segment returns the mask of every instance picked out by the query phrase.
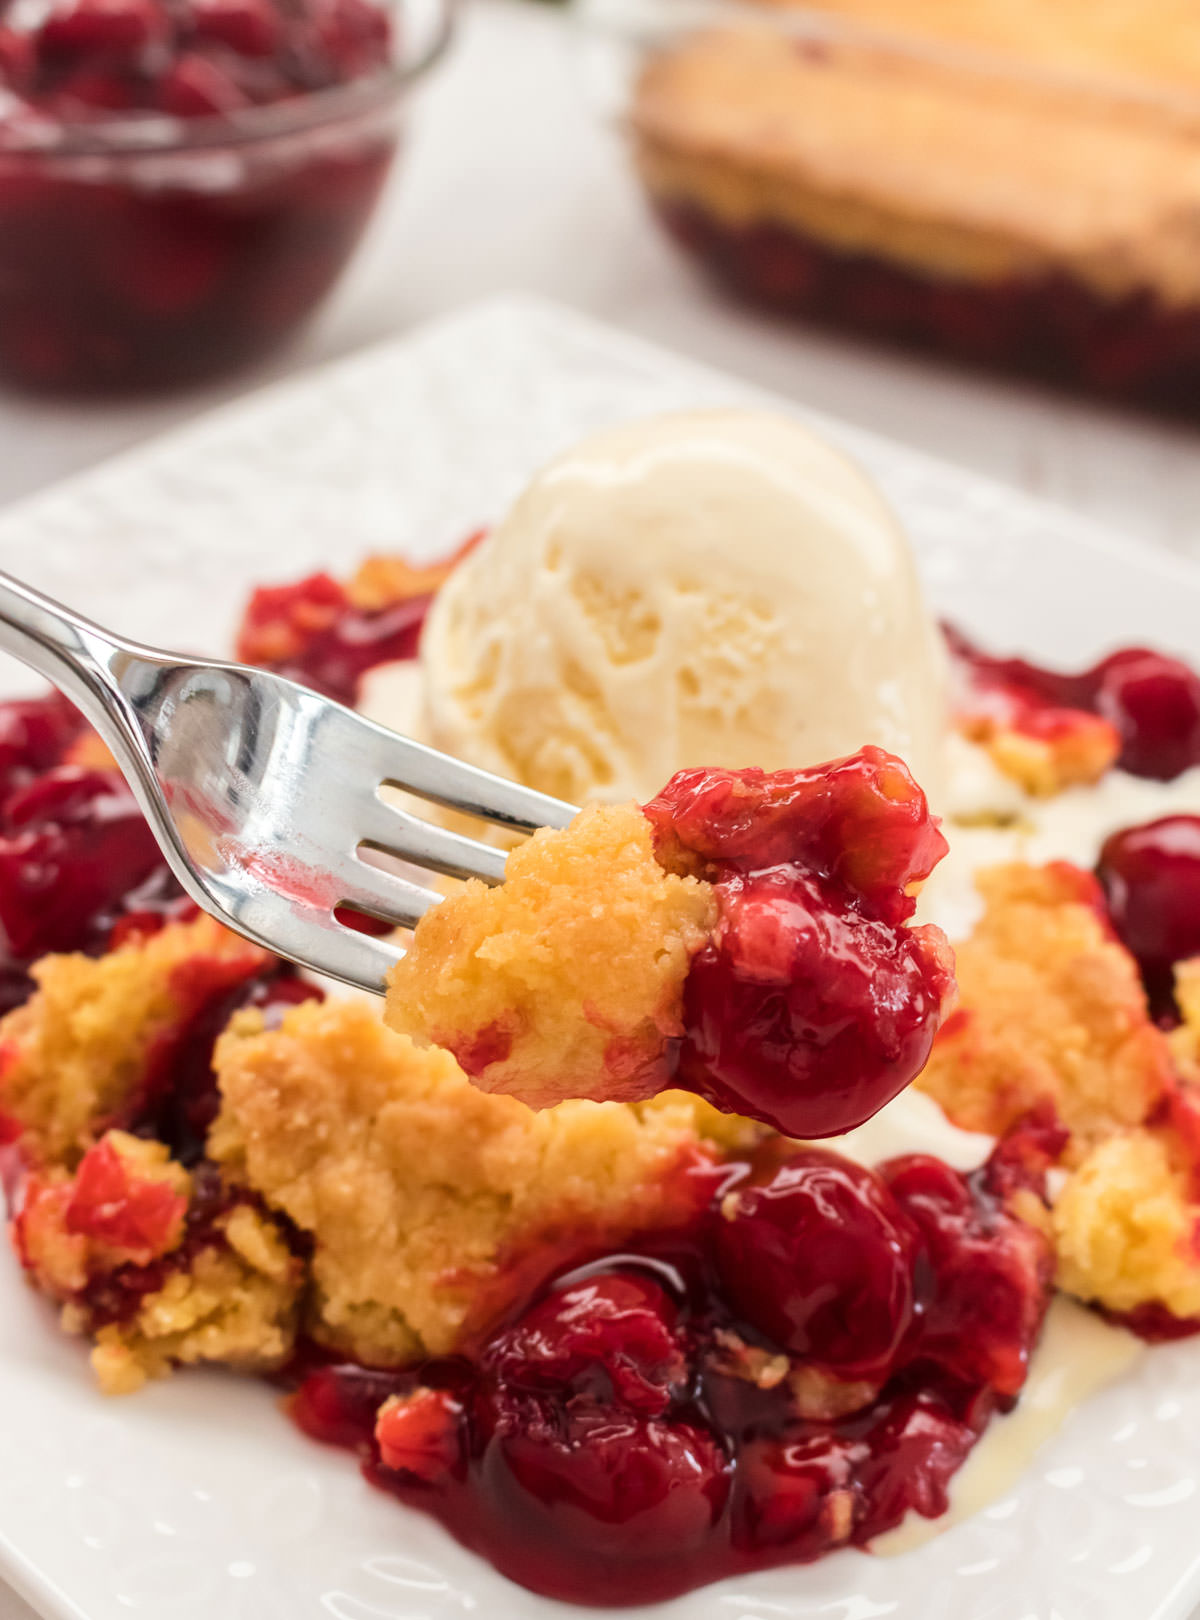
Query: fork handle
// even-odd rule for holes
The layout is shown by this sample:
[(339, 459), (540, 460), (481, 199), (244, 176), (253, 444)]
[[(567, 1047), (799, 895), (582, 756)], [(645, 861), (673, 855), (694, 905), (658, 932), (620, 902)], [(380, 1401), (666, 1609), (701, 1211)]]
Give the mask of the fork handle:
[(0, 647), (43, 676), (77, 703), (88, 718), (108, 727), (121, 715), (122, 705), (117, 665), (122, 658), (142, 652), (11, 576), (0, 571)]

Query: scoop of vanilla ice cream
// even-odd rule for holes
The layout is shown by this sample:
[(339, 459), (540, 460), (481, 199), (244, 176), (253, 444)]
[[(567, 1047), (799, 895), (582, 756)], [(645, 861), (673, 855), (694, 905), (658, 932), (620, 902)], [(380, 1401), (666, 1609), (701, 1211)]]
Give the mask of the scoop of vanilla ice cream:
[(536, 476), (497, 528), (453, 574), (435, 601), (421, 641), (426, 733), (436, 747), (569, 800), (648, 798), (684, 765), (802, 767), (875, 742), (901, 755), (925, 787), (936, 793), (945, 731), (945, 671), (940, 639), (924, 607), (906, 538), (878, 491), (853, 463), (795, 420), (764, 413), (723, 410), (665, 416), (600, 432), (560, 457)]

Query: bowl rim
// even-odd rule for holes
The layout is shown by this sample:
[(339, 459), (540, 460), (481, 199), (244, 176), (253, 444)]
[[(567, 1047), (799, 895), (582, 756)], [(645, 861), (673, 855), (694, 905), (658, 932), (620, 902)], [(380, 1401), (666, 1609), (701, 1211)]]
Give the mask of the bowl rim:
[[(27, 123), (6, 122), (0, 114), (0, 161), (10, 157), (35, 158), (49, 163), (82, 158), (121, 157), (151, 159), (216, 150), (226, 151), (349, 123), (388, 108), (432, 68), (448, 49), (457, 22), (458, 0), (387, 0), (388, 9), (401, 25), (396, 32), (398, 56), (389, 66), (351, 81), (265, 105), (247, 107), (228, 114), (189, 119), (159, 113), (102, 117), (79, 124), (64, 124), (33, 118)], [(406, 26), (422, 9), (429, 14), (424, 26)]]

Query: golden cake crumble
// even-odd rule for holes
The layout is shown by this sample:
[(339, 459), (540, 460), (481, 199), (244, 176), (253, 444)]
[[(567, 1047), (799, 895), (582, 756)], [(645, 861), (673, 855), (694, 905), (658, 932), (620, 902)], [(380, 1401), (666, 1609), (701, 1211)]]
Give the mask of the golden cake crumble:
[(1103, 914), (1099, 890), (1090, 876), (1062, 862), (1040, 867), (1013, 865), (982, 873), (977, 882), (985, 900), (985, 913), (970, 938), (956, 948), (959, 1001), (936, 1039), (930, 1061), (918, 1082), (962, 1128), (1001, 1134), (1029, 1111), (1049, 1101), (1076, 1138), (1091, 1142), (1116, 1127), (1144, 1121), (1171, 1082), (1172, 1066), (1164, 1038), (1151, 1022), (1135, 962), (1113, 936)]
[[(1200, 1030), (1200, 962), (1184, 964), (1179, 973), (1182, 1025), (1168, 1039), (1151, 1020), (1135, 962), (1111, 934), (1093, 878), (1062, 862), (1043, 867), (1008, 866), (979, 875), (986, 911), (971, 937), (957, 949), (959, 1004), (941, 1030), (920, 1085), (937, 1099), (955, 1124), (1000, 1134), (1048, 1106), (1066, 1128), (1060, 1187), (1044, 1226), (1056, 1247), (1058, 1285), (1065, 1291), (1120, 1315), (1153, 1306), (1181, 1319), (1200, 1315), (1200, 1128), (1200, 1092), (1193, 1087)], [(1039, 1214), (1026, 1203), (1021, 1213), (1038, 1222)]]
[(483, 1299), (502, 1287), (501, 1270), (508, 1262), (532, 1256), (539, 1241), (553, 1257), (555, 1240), (582, 1233), (625, 1233), (668, 1221), (679, 1213), (668, 1193), (683, 1161), (703, 1147), (747, 1142), (756, 1132), (684, 1095), (667, 1095), (636, 1108), (574, 1100), (537, 1113), (511, 1097), (485, 1095), (470, 1084), (446, 1051), (420, 1048), (382, 1025), (371, 1007), (344, 1001), (298, 1007), (270, 1032), (256, 1013), (240, 1014), (217, 1046), (216, 1066), (223, 1104), (208, 1146), (230, 1182), (251, 1188), (313, 1240), (306, 1324), (313, 1336), (368, 1363), (386, 1364), (450, 1350)]
[(539, 832), (509, 855), (505, 884), (492, 890), (474, 881), (422, 918), (409, 950), (390, 975), (386, 1017), (391, 1026), (452, 1051), (481, 1090), (510, 1093), (536, 1108), (593, 1093), (594, 1076), (602, 1076), (605, 1100), (626, 1101), (648, 1097), (670, 1082), (665, 1064), (669, 1041), (681, 1033), (682, 990), (692, 956), (705, 941), (715, 923), (716, 905), (709, 883), (665, 871), (655, 858), (652, 827), (636, 804), (585, 809), (566, 832)]
[(294, 1347), (303, 1269), (274, 1223), (251, 1204), (235, 1204), (215, 1221), (208, 1239), (187, 1257), (187, 1263), (168, 1270), (162, 1287), (149, 1294), (129, 1320), (94, 1328), (88, 1312), (68, 1303), (62, 1317), (69, 1331), (96, 1332), (91, 1361), (100, 1385), (108, 1393), (127, 1393), (176, 1366), (203, 1363), (226, 1365), (247, 1372), (269, 1372), (286, 1362)]
[(1121, 746), (1117, 730), (1109, 721), (1077, 710), (1064, 713), (1064, 723), (1051, 732), (1035, 733), (996, 715), (966, 710), (957, 717), (963, 735), (984, 747), (997, 768), (1035, 798), (1048, 798), (1069, 788), (1098, 782), (1115, 764)]
[(1053, 1206), (1051, 1234), (1058, 1259), (1058, 1286), (1086, 1301), (1097, 1301), (1116, 1313), (1128, 1313), (1153, 1302), (1162, 1305), (1177, 1318), (1200, 1316), (1200, 1207), (1190, 1175), (1175, 1162), (1167, 1133), (1142, 1128), (1117, 1132), (1088, 1150), (1067, 1179)]
[(29, 1276), (41, 1291), (61, 1303), (64, 1329), (93, 1338), (92, 1365), (106, 1393), (125, 1393), (181, 1364), (215, 1362), (260, 1372), (286, 1361), (293, 1347), (303, 1270), (278, 1222), (247, 1199), (216, 1196), (171, 1158), (164, 1144), (109, 1130), (85, 1153), (72, 1173), (59, 1166), (28, 1175), (12, 1227), (16, 1247)]
[(36, 1160), (73, 1164), (105, 1123), (126, 1105), (146, 1083), (152, 1064), (169, 1056), (163, 1045), (215, 986), (237, 983), (270, 961), (269, 955), (202, 915), (189, 923), (171, 925), (145, 940), (138, 939), (100, 957), (65, 955), (44, 957), (33, 970), (38, 993), (0, 1023), (0, 1118), (9, 1137), (19, 1137), (25, 1154)]

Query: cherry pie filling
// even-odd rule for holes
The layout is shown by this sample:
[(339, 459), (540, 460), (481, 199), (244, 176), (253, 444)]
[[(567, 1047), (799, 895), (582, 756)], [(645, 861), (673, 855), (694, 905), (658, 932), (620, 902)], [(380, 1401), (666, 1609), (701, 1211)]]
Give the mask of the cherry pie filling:
[[(1092, 717), (1111, 728), (1113, 763), (1134, 776), (1167, 782), (1200, 765), (1200, 676), (1181, 660), (1140, 647), (1119, 649), (1078, 674), (1051, 670), (1020, 659), (1002, 659), (985, 654), (960, 633), (947, 627), (947, 641), (965, 687), (964, 712), (991, 715), (1015, 730), (1039, 738), (1062, 736)], [(1173, 972), (1177, 964), (1200, 954), (1200, 817), (1178, 813), (1115, 832), (1104, 842), (1096, 869), (1114, 932), (1138, 963), (1154, 1013), (1168, 1024), (1174, 1020)]]
[(416, 658), (421, 630), (437, 589), (465, 556), (480, 542), (486, 530), (474, 531), (451, 556), (438, 563), (416, 568), (397, 558), (370, 558), (349, 583), (342, 583), (326, 573), (317, 573), (287, 585), (256, 588), (244, 613), (237, 640), (237, 658), (303, 683), (344, 704), (355, 704), (363, 676), (379, 665)]
[(1181, 660), (1137, 646), (1116, 651), (1080, 673), (1057, 672), (1020, 659), (1002, 659), (988, 655), (952, 627), (944, 627), (948, 646), (965, 688), (963, 704), (966, 714), (989, 714), (1034, 737), (1048, 737), (1068, 730), (1090, 715), (1114, 732), (1114, 764), (1132, 775), (1167, 782), (1200, 763), (1200, 676)]
[(1195, 413), (1197, 368), (1200, 364), (1200, 315), (1193, 305), (1174, 309), (1147, 290), (1108, 300), (1066, 273), (973, 282), (923, 274), (873, 254), (846, 252), (788, 225), (766, 220), (732, 224), (692, 198), (664, 196), (654, 199), (655, 212), (672, 237), (701, 263), (710, 275), (741, 299), (867, 336), (1060, 385), (1079, 386), (1116, 398), (1190, 415)]
[(88, 728), (67, 700), (53, 694), (47, 698), (0, 705), (0, 1010), (7, 1011), (23, 1002), (34, 989), (29, 970), (39, 957), (52, 952), (81, 951), (98, 956), (135, 930), (145, 932), (194, 909), (167, 868), (155, 840), (123, 778), (115, 769), (96, 769), (64, 762)]
[[(966, 1176), (923, 1154), (864, 1169), (826, 1149), (771, 1139), (751, 1156), (688, 1162), (680, 1224), (607, 1246), (581, 1233), (558, 1252), (552, 1277), (515, 1257), (492, 1314), (447, 1359), (391, 1369), (340, 1364), (309, 1346), (288, 1372), (290, 1412), (307, 1434), (357, 1451), (372, 1482), (429, 1513), (511, 1578), (543, 1594), (588, 1605), (651, 1602), (723, 1576), (868, 1544), (907, 1515), (944, 1513), (951, 1479), (989, 1422), (1018, 1399), (1052, 1288), (1049, 1243), (1012, 1211), (1016, 1195), (1038, 1199), (1063, 1140), (1052, 1121), (1021, 1121), (979, 1170)], [(867, 750), (836, 774), (684, 772), (648, 808), (664, 860), (710, 874), (719, 891), (723, 926), (698, 963), (679, 1076), (730, 1106), (770, 1105), (779, 1077), (738, 1061), (736, 1020), (783, 1047), (799, 1027), (848, 1079), (838, 1107), (870, 1113), (895, 1092), (890, 1066), (916, 1062), (940, 1006), (945, 968), (938, 951), (901, 926), (912, 912), (906, 889), (940, 857), (943, 842), (910, 778)], [(74, 763), (87, 729), (67, 703), (50, 698), (0, 706), (0, 923), (4, 928), (3, 996), (10, 1007), (28, 994), (31, 962), (48, 950), (101, 951), (188, 909), (114, 772)], [(194, 1176), (180, 1247), (144, 1265), (131, 1261), (88, 1280), (86, 1303), (95, 1321), (127, 1318), (214, 1229), (233, 1197), (203, 1149), (217, 1101), (210, 1060), (213, 1039), (238, 1006), (278, 1007), (315, 992), (271, 962), (197, 984), (188, 1015), (159, 1050), (146, 1083), (114, 1125), (167, 1144)], [(1189, 901), (1200, 870), (1200, 818), (1174, 817), (1111, 838), (1098, 869), (1115, 926), (1152, 980), (1198, 947)], [(151, 1253), (180, 1208), (167, 1188), (137, 1189), (103, 1142), (86, 1154), (73, 1182), (73, 1229)], [(1128, 760), (1155, 776), (1191, 762), (1191, 733), (1171, 734), (1186, 704), (1114, 703), (1094, 671), (1069, 697), (1108, 707)], [(324, 594), (318, 633), (288, 651), (296, 671), (352, 696), (362, 610)], [(827, 1000), (798, 1000), (783, 988), (804, 953), (821, 951), (839, 966)], [(1152, 1312), (1132, 1324), (1153, 1338), (1162, 1326)], [(880, 1010), (899, 1001), (904, 1015), (889, 1025)], [(1150, 692), (1171, 694), (1152, 668)], [(1021, 691), (1039, 690), (1020, 665)]]
[[(290, 1402), (294, 1419), (315, 1438), (359, 1450), (368, 1479), (439, 1518), (457, 1537), (523, 1586), (569, 1602), (618, 1605), (658, 1601), (723, 1576), (866, 1544), (913, 1511), (932, 1517), (946, 1511), (948, 1483), (995, 1411), (1007, 1410), (1019, 1392), (1048, 1300), (1051, 1263), (1043, 1238), (1005, 1212), (994, 1164), (965, 1177), (923, 1154), (900, 1158), (868, 1171), (827, 1150), (776, 1145), (754, 1161), (714, 1163), (704, 1172), (711, 1194), (691, 1223), (602, 1255), (582, 1256), (460, 1357), (388, 1374), (332, 1365), (303, 1376)], [(1046, 1157), (1032, 1140), (1025, 1152), (1027, 1186), (1039, 1185)]]
[(791, 1136), (823, 1137), (861, 1125), (910, 1082), (925, 1063), (953, 982), (950, 954), (939, 929), (904, 927), (916, 906), (907, 888), (927, 876), (948, 847), (921, 792), (900, 760), (870, 746), (851, 758), (805, 771), (762, 772), (703, 769), (680, 772), (644, 810), (654, 827), (660, 864), (712, 881), (720, 913), (713, 937), (692, 959), (684, 987), (683, 1032), (671, 1082), (696, 1092), (724, 1111), (754, 1117)]
[[(193, 127), (380, 74), (392, 60), (390, 12), (375, 0), (57, 0), (47, 9), (0, 0), (0, 373), (24, 385), (57, 389), (130, 388), (192, 380), (251, 359), (281, 341), (309, 314), (333, 283), (364, 228), (393, 156), (396, 135), (389, 116), (377, 114), (264, 139), (218, 139), (189, 152), (183, 138), (148, 134), (144, 149), (105, 151), (103, 121), (171, 118)], [(55, 150), (56, 141), (86, 140), (94, 132), (96, 153), (82, 159)]]

